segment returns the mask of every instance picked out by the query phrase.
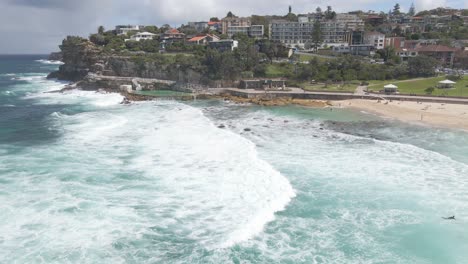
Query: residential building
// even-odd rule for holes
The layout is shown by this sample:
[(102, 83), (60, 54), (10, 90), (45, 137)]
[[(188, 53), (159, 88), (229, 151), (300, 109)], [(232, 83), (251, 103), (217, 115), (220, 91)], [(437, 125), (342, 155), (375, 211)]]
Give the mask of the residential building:
[(223, 18), (221, 22), (222, 24), (222, 34), (224, 34), (228, 35), (228, 31), (229, 27), (249, 27), (251, 24), (251, 22), (249, 18), (237, 17), (225, 17), (227, 18)]
[(354, 55), (367, 56), (374, 56), (375, 54), (375, 49), (374, 45), (360, 44), (362, 45), (350, 45), (350, 53)]
[(455, 54), (457, 51), (457, 49), (446, 46), (440, 45), (423, 45), (419, 44), (408, 48), (407, 47), (406, 43), (404, 48), (397, 50), (397, 54), (401, 57), (403, 61), (405, 61), (412, 57), (417, 57), (415, 56), (423, 55), (434, 58), (439, 61), (442, 65), (447, 66), (452, 66), (454, 62)]
[(386, 37), (385, 39), (385, 43), (384, 47), (391, 47), (395, 49), (400, 49), (404, 47), (405, 39), (404, 37)]
[(236, 34), (243, 34), (248, 35), (250, 27), (251, 26), (229, 26), (225, 34), (230, 37), (231, 37)]
[(371, 44), (362, 44), (360, 45), (351, 45), (349, 46), (350, 54), (364, 56), (374, 56), (375, 54), (375, 46)]
[(355, 15), (347, 14), (337, 14), (335, 19), (326, 19), (316, 20), (315, 14), (309, 14), (300, 16), (298, 22), (294, 22), (282, 20), (273, 21), (270, 25), (270, 40), (279, 41), (290, 47), (298, 46), (302, 48), (306, 42), (310, 42), (313, 29), (314, 21), (320, 21), (323, 45), (331, 46), (340, 45), (351, 42), (352, 40), (352, 31), (360, 31), (364, 29), (364, 21)]
[(232, 51), (236, 48), (238, 47), (238, 41), (230, 39), (224, 39), (226, 40), (221, 40), (209, 42), (209, 47), (213, 49), (217, 49), (217, 50), (222, 52), (227, 51)]
[(149, 32), (140, 32), (130, 37), (132, 38), (128, 39), (125, 39), (125, 41), (135, 41), (146, 40), (150, 40), (152, 39), (157, 35)]
[(144, 26), (136, 25), (118, 25), (115, 27), (115, 31), (117, 35), (125, 35), (129, 32), (134, 31), (139, 31), (144, 29)]
[(376, 26), (380, 25), (384, 23), (384, 17), (376, 15), (370, 15), (366, 18), (366, 22), (371, 25), (375, 27)]
[(364, 44), (364, 36), (365, 32), (363, 31), (353, 31), (352, 33), (351, 31), (349, 42), (350, 45), (357, 45)]
[(264, 26), (262, 25), (251, 25), (249, 30), (248, 35), (251, 37), (259, 39), (264, 37), (265, 32), (264, 31)]
[(304, 44), (311, 41), (311, 37), (313, 30), (313, 23), (309, 22), (299, 23), (301, 22), (294, 22), (283, 20), (277, 20), (271, 22), (269, 26), (269, 38), (273, 41), (281, 42), (288, 47), (293, 47), (297, 46), (304, 47)]
[(186, 36), (185, 34), (180, 32), (176, 29), (170, 29), (161, 34), (160, 36), (161, 44), (160, 42), (161, 48), (161, 49), (165, 49), (167, 46), (172, 44), (176, 42), (185, 42), (186, 38)]
[(171, 40), (180, 39), (185, 39), (185, 34), (180, 32), (176, 29), (170, 29), (161, 34), (161, 39), (166, 39), (164, 40), (173, 39)]
[(211, 21), (209, 22), (208, 23), (209, 30), (216, 31), (221, 33), (222, 29), (222, 22)]
[(383, 34), (379, 32), (373, 31), (375, 32), (366, 32), (364, 35), (364, 44), (374, 45), (375, 49), (380, 50), (378, 49), (383, 49), (385, 45), (385, 34)]
[(198, 32), (202, 32), (207, 29), (208, 29), (208, 22), (188, 22), (188, 26), (193, 28)]
[(192, 38), (188, 40), (189, 44), (198, 45), (208, 45), (209, 42), (215, 41), (219, 41), (221, 39), (215, 35), (207, 34), (203, 35), (199, 35)]
[(258, 38), (263, 38), (264, 34), (264, 25), (251, 25), (251, 22), (249, 18), (227, 17), (222, 20), (221, 24), (222, 28), (222, 33), (227, 35), (230, 37), (238, 33), (247, 35), (251, 37)]

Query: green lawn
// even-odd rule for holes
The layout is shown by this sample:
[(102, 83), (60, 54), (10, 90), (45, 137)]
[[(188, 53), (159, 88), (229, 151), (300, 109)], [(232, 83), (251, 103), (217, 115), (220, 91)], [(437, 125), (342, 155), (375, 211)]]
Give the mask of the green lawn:
[(314, 91), (330, 91), (328, 92), (341, 91), (353, 92), (356, 90), (357, 84), (352, 83), (347, 85), (342, 86), (337, 84), (328, 85), (326, 88), (324, 84), (308, 84), (306, 83), (300, 86), (305, 90)]
[(294, 71), (294, 65), (287, 63), (275, 63), (267, 65), (266, 70), (266, 77), (269, 78), (278, 78), (292, 75)]
[(371, 81), (369, 86), (369, 90), (377, 91), (382, 90), (384, 85), (392, 83), (398, 86), (399, 92), (403, 94), (413, 94), (426, 95), (425, 89), (429, 87), (434, 87), (435, 89), (432, 95), (439, 96), (461, 96), (468, 97), (468, 77), (466, 76), (461, 80), (457, 82), (454, 89), (437, 89), (438, 82), (446, 79), (444, 75), (440, 77), (435, 77), (429, 78), (408, 80), (402, 81)]

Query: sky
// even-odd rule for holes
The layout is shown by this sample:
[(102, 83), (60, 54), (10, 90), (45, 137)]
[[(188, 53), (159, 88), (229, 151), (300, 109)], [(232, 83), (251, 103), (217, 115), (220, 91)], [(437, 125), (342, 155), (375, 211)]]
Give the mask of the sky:
[[(58, 51), (58, 46), (67, 35), (77, 35), (85, 37), (96, 31), (98, 26), (102, 25), (108, 30), (119, 24), (159, 25), (166, 24), (176, 27), (189, 21), (206, 21), (211, 17), (223, 17), (230, 11), (239, 16), (248, 16), (252, 14), (263, 15), (285, 15), (288, 11), (288, 6), (291, 5), (295, 14), (313, 12), (318, 5), (324, 10), (328, 4), (337, 12), (342, 12), (356, 10), (371, 10), (388, 12), (398, 1), (376, 0), (288, 0), (235, 0), (105, 0), (0, 0), (0, 54), (44, 54), (54, 51)], [(468, 8), (468, 0), (414, 0), (416, 11), (443, 6), (457, 8)], [(408, 10), (411, 1), (399, 1), (403, 11)]]

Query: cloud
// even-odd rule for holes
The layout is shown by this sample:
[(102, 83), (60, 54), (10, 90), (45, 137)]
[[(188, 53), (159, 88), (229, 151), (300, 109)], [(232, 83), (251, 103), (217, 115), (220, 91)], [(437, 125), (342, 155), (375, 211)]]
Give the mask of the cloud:
[(32, 7), (48, 9), (49, 8), (72, 8), (80, 5), (78, 1), (74, 1), (54, 0), (9, 0), (10, 5), (15, 5)]

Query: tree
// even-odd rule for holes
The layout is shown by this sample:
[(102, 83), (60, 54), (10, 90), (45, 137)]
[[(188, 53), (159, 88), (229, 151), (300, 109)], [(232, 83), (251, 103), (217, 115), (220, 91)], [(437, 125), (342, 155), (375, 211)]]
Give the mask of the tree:
[(312, 42), (316, 52), (317, 50), (318, 52), (318, 48), (322, 42), (323, 41), (322, 34), (321, 26), (320, 21), (316, 20), (313, 25), (313, 29), (311, 37)]
[(397, 16), (401, 14), (400, 9), (400, 4), (398, 3), (396, 3), (393, 9), (392, 14), (395, 16)]
[(98, 34), (102, 34), (100, 35), (104, 34), (105, 30), (103, 26), (102, 25), (98, 27)]
[(159, 28), (155, 26), (145, 26), (145, 31), (155, 34), (159, 34), (160, 32)]
[(289, 6), (289, 10), (288, 8), (289, 12), (287, 13), (292, 13), (292, 8), (290, 4)]
[(421, 55), (421, 56), (414, 57), (409, 59), (408, 64), (408, 73), (413, 77), (426, 77), (433, 76), (435, 73), (435, 68), (438, 64), (437, 60), (433, 59), (433, 58)]
[(413, 16), (415, 16), (415, 12), (416, 14), (414, 3), (412, 3), (410, 8), (408, 12), (408, 15)]
[(322, 12), (322, 9), (319, 7), (316, 8), (316, 13), (319, 14), (323, 13)]
[(434, 92), (435, 88), (433, 87), (429, 87), (424, 90), (426, 93), (426, 94), (430, 95)]
[(327, 6), (327, 10), (325, 12), (325, 18), (328, 19), (334, 19), (336, 16), (336, 12), (333, 11), (331, 6)]
[(220, 21), (218, 17), (211, 17), (210, 20), (210, 22), (219, 22)]
[(99, 46), (104, 46), (108, 44), (108, 39), (102, 34), (92, 34), (91, 36), (90, 34), (89, 40), (95, 44)]

